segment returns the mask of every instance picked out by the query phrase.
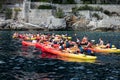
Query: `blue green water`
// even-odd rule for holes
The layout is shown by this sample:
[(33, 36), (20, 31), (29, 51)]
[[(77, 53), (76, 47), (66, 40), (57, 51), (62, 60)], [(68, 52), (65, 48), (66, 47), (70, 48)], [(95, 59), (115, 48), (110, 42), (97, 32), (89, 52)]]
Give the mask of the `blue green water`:
[[(120, 32), (88, 32), (70, 31), (52, 31), (48, 32), (40, 31), (0, 31), (0, 61), (6, 62), (3, 64), (0, 63), (0, 80), (16, 80), (11, 78), (12, 79), (5, 78), (6, 75), (12, 76), (13, 77), (19, 75), (18, 77), (19, 79), (17, 80), (20, 80), (20, 77), (21, 75), (23, 80), (24, 80), (29, 78), (33, 80), (43, 80), (41, 79), (50, 80), (88, 80), (92, 79), (97, 80), (119, 80), (120, 72), (120, 68), (119, 63), (120, 65), (119, 59), (120, 61), (120, 57), (119, 53), (117, 54), (110, 54), (106, 55), (97, 53), (96, 55), (98, 58), (96, 62), (92, 64), (93, 63), (89, 63), (71, 62), (67, 62), (59, 60), (49, 59), (50, 58), (45, 59), (41, 58), (40, 59), (33, 57), (26, 56), (20, 54), (31, 54), (35, 53), (33, 52), (34, 48), (32, 47), (28, 48), (28, 47), (26, 48), (21, 45), (21, 40), (16, 40), (12, 38), (12, 36), (14, 32), (23, 33), (47, 33), (64, 34), (68, 34), (68, 36), (72, 36), (74, 41), (75, 37), (74, 34), (77, 34), (76, 38), (77, 37), (81, 39), (85, 35), (87, 35), (88, 39), (93, 40), (91, 39), (95, 40), (95, 43), (97, 43), (99, 38), (102, 38), (106, 45), (107, 41), (109, 41), (118, 48), (120, 48)], [(23, 71), (23, 73), (22, 74), (19, 72)], [(36, 78), (36, 74), (40, 76), (39, 77), (37, 76)], [(39, 54), (41, 53), (39, 52), (38, 52)], [(15, 70), (19, 69), (18, 70), (18, 71)], [(33, 55), (29, 55), (31, 56)], [(13, 75), (10, 75), (11, 74)], [(25, 75), (22, 75), (23, 74)], [(23, 78), (24, 77), (26, 78)]]
[[(88, 39), (91, 40), (95, 40), (95, 43), (98, 43), (98, 39), (101, 38), (102, 38), (105, 44), (109, 41), (113, 44), (118, 48), (120, 48), (120, 32), (87, 32), (73, 31), (50, 31), (46, 32), (42, 31), (17, 31), (19, 33), (23, 33), (21, 34), (26, 33), (31, 33), (35, 34), (37, 33), (52, 34), (52, 33), (59, 34), (67, 34), (68, 36), (72, 36), (72, 38), (74, 41), (77, 36), (80, 40), (82, 39), (84, 35), (87, 35)], [(5, 53), (6, 55), (8, 51), (8, 53), (13, 53), (14, 53), (14, 54), (19, 52), (19, 53), (21, 52), (22, 53), (21, 47), (22, 48), (21, 42), (20, 40), (16, 40), (12, 38), (13, 33), (16, 32), (16, 31), (0, 31), (0, 46), (1, 52)], [(74, 34), (77, 34), (75, 37)]]

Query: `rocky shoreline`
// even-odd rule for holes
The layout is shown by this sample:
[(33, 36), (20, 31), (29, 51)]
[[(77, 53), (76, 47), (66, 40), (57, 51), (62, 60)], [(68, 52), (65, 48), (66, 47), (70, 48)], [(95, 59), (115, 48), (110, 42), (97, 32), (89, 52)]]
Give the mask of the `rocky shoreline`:
[(67, 23), (66, 28), (61, 28), (59, 29), (60, 26), (57, 28), (56, 29), (57, 25), (54, 30), (54, 28), (52, 29), (48, 29), (50, 28), (45, 27), (45, 25), (39, 26), (41, 25), (36, 25), (29, 23), (22, 22), (11, 20), (2, 20), (4, 21), (0, 21), (0, 30), (24, 30), (22, 31), (27, 30), (36, 30), (51, 31), (61, 31), (59, 30), (64, 31), (64, 30), (71, 31), (94, 31), (107, 32), (105, 31), (119, 32), (120, 30), (120, 28), (118, 27), (102, 27), (94, 28), (94, 30), (92, 30), (93, 27), (92, 26), (90, 27), (85, 26), (85, 24), (81, 25), (76, 25), (78, 26), (74, 25), (75, 26), (68, 24)]

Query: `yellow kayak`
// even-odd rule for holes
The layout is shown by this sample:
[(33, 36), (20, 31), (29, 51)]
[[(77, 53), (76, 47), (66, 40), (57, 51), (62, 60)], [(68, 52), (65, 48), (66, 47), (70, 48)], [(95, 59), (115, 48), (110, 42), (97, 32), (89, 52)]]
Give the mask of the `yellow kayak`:
[(93, 48), (89, 48), (87, 49), (94, 51), (92, 52), (104, 53), (120, 53), (120, 49), (114, 48), (106, 48), (97, 47)]
[(75, 58), (85, 60), (94, 60), (98, 57), (95, 56), (87, 55), (79, 53), (78, 54), (70, 53), (65, 51), (61, 51), (47, 45), (43, 44), (41, 44), (37, 43), (36, 45), (35, 43), (36, 48), (40, 48), (42, 51), (52, 53), (50, 54), (54, 54), (62, 57)]
[(84, 62), (95, 63), (97, 61), (95, 59), (91, 60), (86, 60), (74, 58), (70, 58), (64, 57), (60, 57), (57, 59), (63, 60), (67, 62)]

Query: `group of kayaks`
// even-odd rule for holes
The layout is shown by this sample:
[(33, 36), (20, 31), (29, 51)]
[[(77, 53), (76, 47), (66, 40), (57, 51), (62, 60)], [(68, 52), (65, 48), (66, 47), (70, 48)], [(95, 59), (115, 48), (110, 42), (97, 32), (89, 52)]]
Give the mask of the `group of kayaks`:
[[(93, 60), (97, 59), (97, 56), (88, 55), (80, 53), (77, 53), (77, 54), (73, 52), (75, 49), (75, 47), (70, 48), (69, 50), (65, 49), (66, 50), (60, 50), (58, 49), (59, 45), (55, 45), (58, 47), (54, 47), (50, 45), (52, 43), (50, 42), (46, 42), (48, 41), (42, 42), (33, 42), (30, 40), (34, 40), (38, 38), (36, 37), (37, 38), (31, 37), (33, 38), (25, 37), (22, 41), (22, 45), (27, 46), (33, 46), (39, 49), (43, 52), (49, 53), (57, 55), (61, 57), (68, 58), (78, 59), (85, 60)], [(87, 48), (87, 50), (91, 50), (92, 52), (99, 53), (106, 53), (104, 54), (109, 53), (120, 53), (120, 49), (114, 48), (116, 47), (110, 48), (106, 48), (98, 46), (95, 46), (91, 48)], [(71, 39), (71, 37), (65, 37), (63, 38)], [(22, 34), (20, 37), (19, 35), (19, 38), (23, 38)], [(13, 36), (13, 38), (16, 38), (16, 36)], [(46, 37), (45, 39), (47, 39)]]
[(79, 59), (88, 60), (93, 60), (97, 58), (96, 56), (87, 55), (83, 54), (76, 54), (63, 50), (65, 51), (57, 50), (56, 48), (52, 47), (48, 44), (40, 43), (34, 43), (26, 41), (22, 41), (22, 45), (29, 46), (35, 46), (35, 47), (40, 49), (44, 52), (52, 53), (53, 54), (63, 57), (75, 58)]

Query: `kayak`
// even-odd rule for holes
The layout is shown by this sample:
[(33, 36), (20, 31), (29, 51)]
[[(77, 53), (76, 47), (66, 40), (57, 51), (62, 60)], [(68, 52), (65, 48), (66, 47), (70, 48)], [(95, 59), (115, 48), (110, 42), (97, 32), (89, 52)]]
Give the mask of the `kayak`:
[[(35, 43), (28, 41), (22, 41), (22, 45), (27, 46), (35, 46), (36, 43)], [(44, 42), (44, 44), (50, 44), (50, 42)]]
[(64, 51), (57, 50), (57, 49), (52, 47), (49, 45), (40, 43), (36, 43), (35, 45), (37, 49), (38, 47), (40, 49), (44, 52), (46, 52), (51, 53), (62, 57), (75, 58), (85, 60), (94, 60), (98, 57), (95, 56), (93, 56), (82, 54), (77, 54), (71, 53)]
[(28, 37), (24, 37), (24, 40), (36, 40), (36, 37), (32, 38)]
[(73, 38), (71, 37), (67, 37), (65, 36), (62, 38), (71, 40)]
[(97, 61), (95, 59), (91, 60), (86, 60), (75, 58), (62, 57), (60, 57), (56, 59), (62, 60), (68, 62), (84, 62), (95, 63)]
[(27, 46), (35, 46), (35, 43), (30, 42), (26, 41), (22, 41), (22, 45)]
[[(41, 49), (43, 52), (48, 52), (53, 54), (58, 55), (62, 57), (68, 57), (68, 58), (77, 58), (77, 59), (83, 59), (83, 60), (95, 60), (97, 57), (96, 56), (85, 55), (85, 54), (74, 54), (74, 53), (70, 53), (65, 51), (60, 51), (60, 50), (58, 50), (57, 49), (50, 46), (48, 44), (51, 44), (47, 42), (43, 44), (42, 43), (32, 43), (32, 42), (28, 42), (28, 41), (22, 41), (22, 45), (24, 45), (24, 46), (35, 46), (37, 48)], [(70, 52), (75, 52), (72, 50)], [(72, 49), (72, 48), (71, 48)]]
[(87, 48), (90, 50), (94, 52), (103, 53), (120, 53), (120, 49), (114, 48), (106, 48), (96, 47), (94, 48)]

